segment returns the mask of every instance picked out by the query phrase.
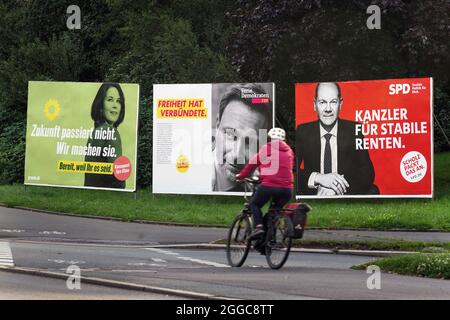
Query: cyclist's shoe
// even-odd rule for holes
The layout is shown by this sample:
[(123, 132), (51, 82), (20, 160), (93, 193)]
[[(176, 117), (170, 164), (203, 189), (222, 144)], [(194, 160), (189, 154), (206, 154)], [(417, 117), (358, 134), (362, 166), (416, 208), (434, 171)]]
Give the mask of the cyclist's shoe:
[(266, 250), (264, 242), (262, 239), (258, 239), (260, 240), (256, 240), (256, 243), (254, 245), (255, 250), (259, 252), (261, 255), (265, 255), (265, 248)]
[(258, 252), (262, 255), (266, 255), (266, 248), (267, 247), (263, 246), (259, 249), (258, 248)]
[(265, 233), (263, 228), (261, 227), (256, 227), (254, 231), (249, 235), (249, 240), (253, 240), (259, 238)]

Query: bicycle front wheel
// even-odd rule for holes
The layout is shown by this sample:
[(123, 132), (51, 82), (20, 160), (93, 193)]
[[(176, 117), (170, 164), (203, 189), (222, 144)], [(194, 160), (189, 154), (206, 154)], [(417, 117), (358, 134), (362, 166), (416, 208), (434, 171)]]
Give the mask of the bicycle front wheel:
[(293, 226), (292, 222), (289, 217), (281, 215), (276, 219), (275, 224), (271, 223), (272, 226), (269, 226), (268, 231), (266, 237), (266, 259), (269, 266), (273, 269), (280, 269), (284, 265), (288, 258), (290, 251), (292, 243), (292, 238)]
[(247, 240), (250, 233), (252, 229), (250, 220), (247, 216), (240, 214), (233, 221), (231, 226), (229, 230), (227, 241), (227, 248), (226, 248), (228, 263), (233, 267), (238, 267), (242, 266), (246, 259), (250, 249), (251, 242)]

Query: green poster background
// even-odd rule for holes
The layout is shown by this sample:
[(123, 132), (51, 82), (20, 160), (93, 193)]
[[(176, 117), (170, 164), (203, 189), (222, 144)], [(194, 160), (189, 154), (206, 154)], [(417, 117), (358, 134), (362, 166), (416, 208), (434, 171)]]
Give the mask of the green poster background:
[[(91, 117), (91, 108), (95, 97), (102, 83), (50, 82), (29, 81), (28, 102), (26, 148), (24, 183), (32, 185), (45, 185), (84, 188), (93, 188), (84, 186), (84, 173), (76, 172), (57, 172), (58, 160), (81, 161), (82, 163), (85, 159), (84, 155), (57, 154), (57, 141), (65, 141), (69, 146), (86, 146), (88, 138), (62, 139), (55, 137), (41, 137), (31, 136), (34, 124), (49, 128), (59, 127), (73, 129), (77, 128), (90, 129), (94, 128), (94, 122)], [(135, 84), (120, 84), (125, 98), (125, 118), (118, 128), (122, 143), (122, 155), (128, 157), (132, 168), (130, 176), (126, 181), (125, 189), (111, 189), (119, 191), (135, 191), (136, 179), (137, 122), (138, 112), (139, 85)], [(53, 105), (45, 111), (45, 107), (50, 99), (59, 101), (59, 113)], [(109, 189), (103, 187), (97, 189)]]

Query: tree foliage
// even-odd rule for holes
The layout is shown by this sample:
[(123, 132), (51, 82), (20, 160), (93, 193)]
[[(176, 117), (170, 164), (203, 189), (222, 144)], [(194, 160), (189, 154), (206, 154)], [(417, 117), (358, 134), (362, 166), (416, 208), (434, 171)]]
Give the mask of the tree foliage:
[[(0, 0), (0, 182), (21, 182), (23, 177), (28, 80), (68, 81), (112, 81), (137, 83), (141, 84), (138, 157), (138, 185), (145, 186), (151, 184), (152, 138), (152, 87), (154, 83), (265, 81), (274, 81), (277, 85), (277, 121), (293, 135), (293, 83), (326, 80), (348, 80), (424, 76), (434, 76), (436, 86), (435, 114), (450, 137), (450, 60), (448, 56), (450, 28), (450, 3), (446, 0), (350, 0), (346, 1), (330, 0), (171, 0), (167, 1), (155, 0), (77, 0), (82, 16), (81, 30), (68, 30), (66, 26), (67, 8), (74, 1), (66, 0)], [(371, 3), (382, 7), (382, 30), (368, 30), (366, 9)], [(444, 150), (449, 148), (440, 130), (435, 127), (435, 150)]]
[[(447, 120), (450, 113), (447, 100), (441, 98), (450, 93), (450, 60), (448, 55), (450, 39), (450, 2), (445, 0), (404, 1), (400, 0), (350, 0), (346, 1), (320, 0), (279, 1), (269, 0), (241, 1), (237, 10), (228, 14), (240, 27), (233, 34), (228, 46), (233, 64), (244, 79), (255, 81), (274, 81), (277, 85), (277, 108), (280, 125), (288, 129), (292, 136), (295, 124), (293, 109), (294, 93), (293, 82), (334, 81), (432, 76), (437, 90), (435, 112)], [(377, 4), (381, 9), (381, 30), (369, 30), (365, 24), (369, 16), (365, 11), (370, 4)], [(445, 146), (440, 139), (436, 149), (441, 151)], [(443, 134), (439, 131), (435, 138), (441, 139)]]
[[(152, 151), (152, 84), (157, 83), (208, 82), (237, 81), (239, 77), (232, 67), (226, 55), (226, 43), (232, 26), (224, 17), (223, 12), (229, 9), (232, 3), (224, 0), (212, 2), (207, 0), (181, 1), (152, 1), (138, 0), (133, 2), (121, 0), (78, 1), (82, 15), (82, 29), (71, 31), (66, 28), (66, 10), (72, 1), (54, 1), (50, 0), (30, 1), (14, 0), (0, 3), (0, 13), (3, 17), (0, 27), (0, 118), (2, 125), (0, 132), (0, 147), (2, 159), (0, 165), (0, 181), (23, 181), (28, 80), (71, 81), (110, 81), (139, 83), (141, 87), (138, 156), (138, 184), (144, 186), (151, 185)], [(11, 146), (11, 138), (18, 143)]]

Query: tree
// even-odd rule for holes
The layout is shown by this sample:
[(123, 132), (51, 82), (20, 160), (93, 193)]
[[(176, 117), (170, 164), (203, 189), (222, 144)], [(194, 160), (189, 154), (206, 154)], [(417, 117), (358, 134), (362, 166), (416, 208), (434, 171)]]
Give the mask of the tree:
[[(450, 93), (448, 48), (449, 40), (450, 3), (444, 0), (434, 1), (377, 1), (355, 0), (346, 1), (316, 0), (288, 1), (256, 0), (254, 1), (237, 1), (239, 7), (228, 14), (240, 28), (232, 35), (228, 48), (233, 64), (244, 79), (251, 81), (275, 81), (277, 85), (277, 105), (279, 124), (288, 129), (291, 139), (293, 139), (294, 116), (293, 111), (294, 91), (293, 82), (312, 82), (326, 80), (354, 80), (428, 76), (434, 76), (436, 87), (446, 94)], [(382, 10), (382, 30), (368, 30), (366, 26), (367, 15), (366, 8), (373, 3), (379, 5)], [(435, 109), (440, 112), (446, 108), (439, 102)]]
[(227, 81), (232, 82), (238, 80), (237, 75), (225, 57), (219, 53), (213, 51), (208, 47), (201, 46), (197, 35), (193, 32), (191, 22), (182, 18), (175, 18), (171, 14), (148, 11), (131, 20), (123, 30), (123, 37), (128, 39), (130, 50), (117, 60), (109, 71), (107, 78), (110, 81), (138, 83), (141, 85), (140, 117), (139, 124), (138, 184), (142, 186), (151, 185), (152, 160), (152, 108), (153, 84), (160, 83), (202, 83)]

